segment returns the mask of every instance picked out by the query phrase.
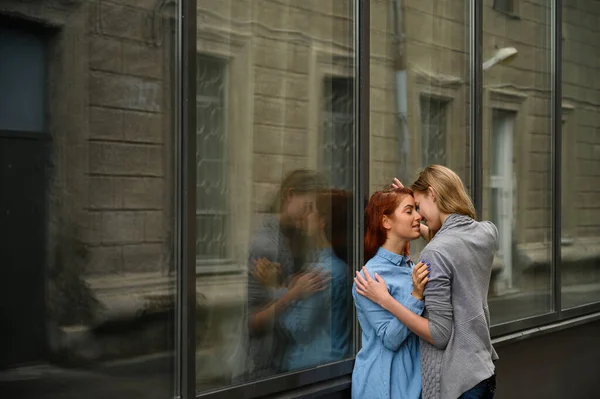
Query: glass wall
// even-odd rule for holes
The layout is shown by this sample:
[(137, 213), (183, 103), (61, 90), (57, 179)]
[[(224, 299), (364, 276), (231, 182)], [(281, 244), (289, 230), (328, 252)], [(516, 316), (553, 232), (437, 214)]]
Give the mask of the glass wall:
[[(48, 7), (48, 2), (3, 2), (0, 8), (0, 227), (0, 314), (2, 329), (0, 344), (0, 397), (15, 397), (27, 399), (79, 397), (114, 398), (166, 398), (174, 396), (175, 306), (174, 222), (175, 142), (175, 72), (176, 2), (161, 3), (161, 8), (147, 2), (123, 0), (114, 2), (62, 2)], [(155, 29), (149, 31), (147, 21), (153, 21)]]
[[(364, 197), (398, 179), (408, 186), (428, 164), (443, 164), (456, 171), (481, 206), (479, 217), (496, 223), (499, 233), (489, 298), (494, 333), (513, 332), (600, 310), (600, 108), (598, 6), (593, 0), (563, 1), (562, 41), (553, 43), (552, 1), (331, 0), (194, 0), (190, 17), (179, 0), (2, 1), (0, 7), (0, 316), (4, 339), (0, 340), (0, 397), (32, 398), (188, 398), (190, 389), (207, 398), (259, 397), (350, 374), (359, 334), (350, 293), (353, 272), (359, 268)], [(553, 70), (562, 73), (560, 144), (553, 148), (554, 97)], [(183, 175), (195, 179), (195, 201), (183, 208)], [(559, 166), (562, 187), (559, 214), (553, 214), (555, 194), (553, 166)], [(189, 111), (196, 122), (190, 131), (182, 131), (180, 116)], [(482, 20), (471, 27), (472, 3), (481, 8)], [(196, 296), (184, 304), (177, 300), (189, 286)], [(413, 241), (410, 256), (417, 258), (425, 243)], [(188, 107), (183, 95), (191, 86), (196, 98)], [(562, 49), (561, 69), (554, 64), (556, 45)], [(193, 37), (191, 48), (179, 48), (184, 35)], [(190, 55), (195, 73), (182, 77)], [(484, 100), (475, 105), (472, 95), (481, 87)], [(481, 55), (482, 76), (470, 68)], [(178, 327), (194, 324), (193, 339)], [(194, 137), (195, 148), (181, 148), (187, 137)], [(194, 259), (191, 271), (179, 261), (188, 256)], [(187, 241), (185, 220), (196, 221)], [(354, 11), (368, 5), (369, 19)], [(191, 19), (195, 32), (180, 28)], [(553, 165), (556, 150), (560, 150), (561, 164)], [(561, 218), (561, 227), (552, 224), (554, 216)]]
[(600, 83), (597, 78), (597, 74), (600, 69), (600, 33), (597, 28), (597, 16), (600, 11), (592, 0), (574, 3), (564, 2), (562, 31), (562, 167), (562, 192), (561, 269), (562, 307), (567, 309), (600, 301), (600, 114)]
[[(389, 186), (395, 176), (409, 186), (425, 166), (434, 163), (445, 165), (456, 171), (466, 184), (470, 186), (469, 133), (469, 1), (438, 2), (415, 0), (378, 0), (371, 1), (370, 62), (370, 161), (369, 165), (370, 193)], [(411, 242), (411, 257), (417, 258), (424, 245), (423, 239)]]
[(490, 308), (492, 323), (497, 324), (543, 314), (553, 310), (551, 265), (552, 261), (552, 239), (551, 110), (551, 24), (551, 0), (536, 3), (487, 1), (483, 7), (483, 38), (482, 42), (483, 70), (482, 83), (484, 96), (482, 122), (483, 160), (483, 218), (494, 222), (498, 229), (498, 244), (490, 290)]
[(351, 282), (354, 268), (352, 239), (355, 190), (354, 130), (355, 54), (353, 39), (354, 14), (352, 1), (307, 2), (198, 0), (196, 99), (197, 121), (196, 135), (197, 225), (196, 247), (197, 297), (196, 379), (198, 392), (203, 392), (336, 362), (353, 356)]

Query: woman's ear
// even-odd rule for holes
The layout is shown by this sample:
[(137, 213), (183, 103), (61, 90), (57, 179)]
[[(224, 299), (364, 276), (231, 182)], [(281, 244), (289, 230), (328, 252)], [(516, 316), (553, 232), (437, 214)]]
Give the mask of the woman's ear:
[(391, 228), (391, 226), (389, 218), (385, 215), (383, 215), (382, 221), (382, 225), (385, 230), (390, 230)]
[(436, 201), (436, 193), (433, 187), (429, 186), (428, 189), (428, 194), (431, 195), (433, 203), (434, 202)]

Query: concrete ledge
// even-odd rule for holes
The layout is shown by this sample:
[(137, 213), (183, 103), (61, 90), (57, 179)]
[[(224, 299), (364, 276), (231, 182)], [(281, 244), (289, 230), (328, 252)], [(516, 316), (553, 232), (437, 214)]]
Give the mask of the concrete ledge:
[(492, 340), (492, 344), (496, 346), (500, 346), (531, 338), (542, 335), (560, 331), (565, 329), (574, 327), (583, 324), (600, 320), (600, 311), (592, 314), (586, 315), (563, 321), (554, 323), (539, 327), (532, 328), (519, 332), (498, 337)]

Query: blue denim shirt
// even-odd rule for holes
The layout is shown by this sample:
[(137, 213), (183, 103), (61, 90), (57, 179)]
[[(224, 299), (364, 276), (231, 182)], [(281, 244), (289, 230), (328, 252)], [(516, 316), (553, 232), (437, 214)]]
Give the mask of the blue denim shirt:
[(293, 342), (288, 350), (286, 362), (287, 370), (295, 370), (324, 364), (343, 359), (348, 355), (351, 339), (351, 325), (350, 321), (351, 311), (349, 268), (342, 260), (337, 257), (331, 247), (314, 253), (314, 261), (312, 266), (330, 272), (331, 279), (327, 289), (295, 303), (285, 314), (282, 318), (282, 323), (286, 328), (291, 336)]
[[(357, 293), (354, 285), (352, 291), (360, 325), (362, 330), (362, 347), (356, 357), (352, 380), (352, 399), (419, 399), (421, 394), (421, 378), (419, 344), (419, 338), (390, 313), (375, 303)], [(380, 247), (375, 256), (365, 265), (373, 279), (376, 272), (385, 280), (388, 290), (393, 298), (413, 312), (421, 315), (424, 309), (424, 303), (414, 298), (411, 294), (413, 288), (411, 274), (414, 266), (408, 257), (395, 254)]]

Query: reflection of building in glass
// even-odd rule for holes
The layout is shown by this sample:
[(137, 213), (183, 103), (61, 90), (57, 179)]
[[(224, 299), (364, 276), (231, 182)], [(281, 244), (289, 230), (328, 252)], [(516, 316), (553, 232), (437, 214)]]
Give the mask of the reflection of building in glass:
[[(10, 0), (0, 3), (0, 230), (2, 239), (1, 303), (20, 303), (20, 308), (1, 307), (10, 340), (0, 343), (1, 366), (11, 370), (18, 364), (41, 361), (70, 367), (152, 357), (154, 386), (136, 387), (135, 394), (173, 394), (175, 334), (180, 309), (175, 309), (178, 275), (175, 271), (189, 242), (194, 242), (197, 299), (196, 376), (199, 391), (245, 382), (248, 252), (257, 227), (271, 206), (282, 180), (290, 170), (318, 170), (333, 187), (356, 193), (357, 172), (368, 169), (370, 192), (387, 185), (396, 175), (409, 184), (422, 166), (439, 162), (455, 170), (471, 189), (483, 194), (482, 216), (498, 225), (499, 239), (490, 302), (493, 325), (553, 312), (552, 225), (551, 49), (550, 1), (484, 1), (482, 59), (489, 60), (502, 49), (516, 49), (519, 55), (493, 63), (483, 73), (482, 131), (483, 187), (470, 186), (472, 158), (470, 136), (470, 70), (469, 1), (370, 0), (370, 109), (357, 110), (357, 91), (354, 1), (198, 0), (196, 19), (195, 129), (196, 203), (190, 220), (181, 220), (180, 139), (182, 104), (177, 84), (181, 65), (177, 36), (181, 22), (176, 16), (181, 0)], [(600, 110), (598, 8), (593, 0), (563, 2), (562, 79), (562, 166), (561, 294), (563, 310), (600, 301)], [(358, 163), (355, 157), (357, 111), (369, 116), (369, 163)], [(192, 219), (196, 222), (195, 238), (185, 243), (180, 227)], [(359, 248), (361, 241), (348, 233), (347, 248)], [(411, 249), (416, 257), (423, 244), (415, 241)]]

